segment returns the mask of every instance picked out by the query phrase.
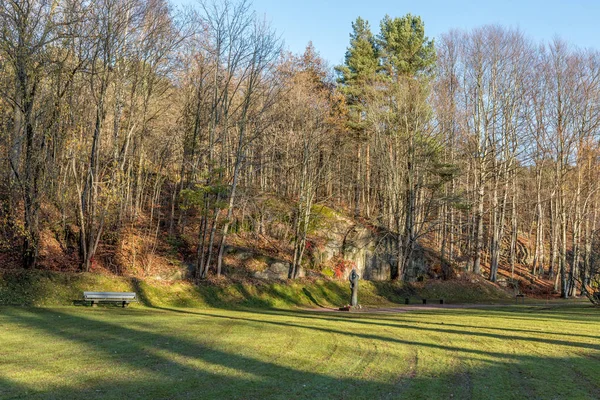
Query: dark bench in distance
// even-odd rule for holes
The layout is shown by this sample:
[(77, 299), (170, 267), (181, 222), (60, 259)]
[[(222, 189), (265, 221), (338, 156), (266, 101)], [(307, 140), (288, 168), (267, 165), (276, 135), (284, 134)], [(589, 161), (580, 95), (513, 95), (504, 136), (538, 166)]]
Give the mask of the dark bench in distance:
[(84, 292), (84, 300), (91, 302), (91, 306), (94, 307), (100, 302), (110, 302), (121, 303), (123, 308), (124, 308), (131, 302), (137, 301), (136, 292)]
[(516, 302), (518, 305), (519, 299), (520, 299), (522, 303), (523, 304), (524, 304), (525, 296), (526, 298), (525, 294), (521, 293), (517, 294), (516, 295)]
[[(444, 299), (436, 299), (432, 301), (439, 302), (439, 304), (444, 304)], [(405, 304), (410, 304), (410, 300), (409, 298), (405, 298)], [(422, 304), (427, 304), (427, 299), (425, 298), (422, 299)], [(432, 300), (431, 298), (430, 300)]]

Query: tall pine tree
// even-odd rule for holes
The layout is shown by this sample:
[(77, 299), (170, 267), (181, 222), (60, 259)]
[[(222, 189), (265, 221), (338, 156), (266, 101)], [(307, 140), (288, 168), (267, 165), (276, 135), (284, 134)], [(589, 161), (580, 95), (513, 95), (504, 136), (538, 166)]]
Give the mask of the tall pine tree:
[[(373, 88), (379, 69), (379, 57), (375, 38), (371, 31), (368, 22), (359, 17), (352, 24), (352, 32), (350, 36), (350, 43), (345, 56), (345, 64), (335, 68), (339, 75), (340, 91), (345, 95), (348, 108), (348, 116), (347, 125), (356, 140), (356, 148), (354, 196), (354, 209), (355, 215), (359, 215), (361, 211), (361, 197), (365, 212), (369, 215), (370, 179), (370, 151), (366, 112), (369, 94)], [(364, 152), (364, 162), (361, 158)]]
[(377, 43), (381, 50), (382, 65), (387, 74), (392, 77), (405, 76), (413, 76), (431, 73), (435, 64), (436, 57), (434, 44), (432, 40), (425, 36), (424, 24), (420, 17), (408, 14), (400, 18), (392, 18), (386, 15), (380, 24), (380, 34), (378, 38)]
[[(411, 266), (418, 238), (424, 234), (423, 225), (428, 205), (438, 199), (436, 192), (440, 186), (440, 172), (438, 156), (440, 145), (430, 128), (431, 111), (427, 102), (432, 74), (436, 59), (434, 43), (425, 36), (424, 25), (420, 17), (408, 14), (400, 18), (392, 18), (386, 15), (380, 24), (380, 32), (377, 42), (380, 52), (383, 76), (387, 77), (387, 89), (382, 91), (382, 95), (388, 101), (385, 107), (390, 111), (388, 133), (390, 141), (391, 157), (397, 156), (397, 161), (391, 167), (401, 171), (397, 177), (397, 182), (402, 182), (398, 188), (397, 197), (393, 200), (397, 205), (395, 220), (398, 233), (397, 252), (397, 268), (392, 274), (392, 278), (407, 279), (407, 273), (415, 269)], [(437, 183), (428, 187), (424, 186), (424, 181), (433, 181)]]
[(352, 32), (350, 35), (350, 45), (346, 52), (344, 65), (335, 67), (338, 74), (338, 83), (340, 83), (340, 90), (346, 95), (348, 104), (351, 114), (348, 124), (351, 129), (360, 130), (364, 129), (364, 119), (365, 104), (367, 100), (367, 93), (376, 78), (379, 68), (379, 60), (378, 51), (375, 38), (370, 29), (369, 23), (359, 16), (352, 24)]

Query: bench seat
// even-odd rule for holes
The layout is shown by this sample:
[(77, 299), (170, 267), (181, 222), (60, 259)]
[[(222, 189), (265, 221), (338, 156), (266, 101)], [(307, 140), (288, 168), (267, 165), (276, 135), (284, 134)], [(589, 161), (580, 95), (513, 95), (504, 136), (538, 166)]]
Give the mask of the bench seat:
[(84, 292), (84, 300), (91, 302), (91, 306), (96, 306), (100, 302), (112, 302), (121, 303), (124, 308), (131, 302), (137, 302), (137, 296), (135, 292)]

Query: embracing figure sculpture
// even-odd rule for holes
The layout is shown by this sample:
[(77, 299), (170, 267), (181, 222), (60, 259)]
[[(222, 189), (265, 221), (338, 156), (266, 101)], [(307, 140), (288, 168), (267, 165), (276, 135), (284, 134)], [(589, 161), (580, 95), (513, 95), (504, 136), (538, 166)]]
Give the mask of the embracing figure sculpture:
[(358, 304), (357, 296), (358, 292), (358, 284), (359, 276), (356, 271), (357, 270), (353, 269), (350, 274), (349, 277), (351, 293), (351, 301), (350, 305), (355, 308)]

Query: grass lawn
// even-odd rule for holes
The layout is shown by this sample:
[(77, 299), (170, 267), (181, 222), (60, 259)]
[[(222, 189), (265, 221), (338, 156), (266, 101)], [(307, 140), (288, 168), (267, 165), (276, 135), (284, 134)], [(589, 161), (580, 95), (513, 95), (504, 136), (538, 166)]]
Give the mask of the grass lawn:
[(0, 307), (0, 399), (24, 398), (107, 399), (260, 399), (267, 398), (290, 399), (400, 399), (600, 399), (600, 310), (584, 305), (561, 307), (508, 307), (493, 309), (437, 309), (394, 314), (349, 314), (301, 311), (196, 309), (169, 309), (98, 307), (28, 308)]

